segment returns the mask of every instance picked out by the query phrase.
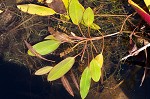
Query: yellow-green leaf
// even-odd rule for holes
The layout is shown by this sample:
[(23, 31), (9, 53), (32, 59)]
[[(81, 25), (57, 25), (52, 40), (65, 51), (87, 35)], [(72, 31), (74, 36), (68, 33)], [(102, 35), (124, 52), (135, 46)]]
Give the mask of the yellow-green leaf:
[[(41, 55), (45, 55), (50, 53), (57, 49), (61, 43), (60, 41), (54, 40), (45, 40), (47, 41), (43, 41), (36, 44), (32, 46), (35, 51)], [(29, 50), (28, 49), (28, 54), (32, 56), (36, 56)]]
[(103, 57), (102, 53), (98, 55), (95, 57), (95, 61), (96, 59), (99, 64), (100, 68), (102, 68), (103, 64)]
[(52, 15), (56, 13), (53, 9), (46, 7), (38, 5), (32, 4), (24, 4), (22, 5), (17, 5), (18, 9), (19, 9), (24, 12), (31, 14), (36, 14), (41, 16), (45, 16)]
[(60, 14), (60, 19), (64, 21), (69, 21), (70, 19), (69, 15)]
[(150, 0), (144, 0), (144, 1), (146, 5), (149, 10), (150, 13)]
[(87, 95), (89, 91), (91, 82), (91, 75), (88, 67), (86, 67), (82, 74), (80, 82), (80, 94), (82, 99), (84, 99)]
[(47, 79), (48, 81), (52, 81), (58, 79), (68, 72), (71, 68), (73, 65), (75, 61), (75, 58), (73, 57), (69, 57), (63, 60), (55, 66), (53, 68), (48, 75)]
[(0, 14), (1, 13), (4, 11), (0, 10)]
[(53, 35), (49, 35), (47, 36), (43, 39), (47, 39), (56, 40), (56, 39)]
[(100, 65), (96, 59), (95, 58), (91, 60), (93, 61), (90, 62), (90, 67), (89, 67), (92, 79), (96, 82), (98, 82), (100, 80), (101, 74), (101, 70)]
[(62, 0), (65, 6), (65, 7), (67, 10), (68, 12), (68, 7), (71, 0)]
[(44, 66), (46, 67), (41, 68), (35, 72), (35, 75), (43, 75), (49, 73), (47, 72), (51, 72), (49, 71), (54, 67), (50, 66)]
[[(100, 28), (97, 24), (93, 23), (90, 25), (90, 29), (91, 28), (95, 30), (99, 30)], [(89, 26), (87, 25), (86, 25), (82, 20), (81, 23), (82, 24), (87, 27)]]
[(94, 14), (93, 10), (89, 7), (84, 11), (83, 18), (84, 23), (88, 26), (91, 26), (94, 20)]
[(83, 14), (84, 9), (83, 8), (79, 2), (78, 0), (72, 0), (70, 1), (69, 10), (69, 14), (71, 19), (73, 23), (77, 25), (81, 22)]
[(91, 28), (97, 30), (101, 29), (100, 28), (97, 24), (93, 23), (90, 27)]

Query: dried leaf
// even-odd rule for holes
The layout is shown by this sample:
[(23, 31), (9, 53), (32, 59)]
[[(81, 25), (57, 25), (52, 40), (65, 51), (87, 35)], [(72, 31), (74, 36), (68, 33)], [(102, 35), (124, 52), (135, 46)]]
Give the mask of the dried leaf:
[(66, 77), (64, 76), (62, 76), (61, 79), (61, 81), (63, 85), (68, 92), (71, 96), (75, 96), (74, 95), (73, 91)]
[(38, 5), (32, 4), (24, 4), (22, 5), (17, 5), (18, 9), (19, 9), (24, 12), (31, 14), (36, 14), (41, 16), (45, 16), (52, 15), (56, 13), (53, 9), (46, 7)]
[(53, 31), (55, 30), (51, 27), (49, 27), (48, 30), (54, 37), (55, 39), (61, 42), (72, 42), (72, 41), (67, 34), (59, 32), (60, 31)]
[(55, 62), (51, 60), (49, 60), (43, 57), (31, 46), (28, 42), (24, 40), (24, 41), (26, 45), (29, 50), (27, 51), (31, 51), (30, 52), (32, 55), (44, 60), (49, 61)]
[(35, 72), (35, 75), (43, 75), (49, 73), (47, 72), (51, 72), (49, 71), (54, 67), (50, 66), (44, 66), (46, 67), (41, 68)]
[(79, 86), (77, 82), (77, 80), (73, 72), (72, 71), (71, 69), (71, 75), (70, 75), (77, 89), (79, 90)]
[(48, 7), (49, 7), (58, 13), (62, 14), (66, 13), (66, 9), (64, 3), (63, 4), (62, 0), (47, 0)]
[(53, 68), (48, 75), (47, 79), (48, 81), (52, 81), (58, 79), (68, 72), (71, 68), (73, 65), (75, 61), (75, 57), (69, 57), (63, 60), (55, 66)]

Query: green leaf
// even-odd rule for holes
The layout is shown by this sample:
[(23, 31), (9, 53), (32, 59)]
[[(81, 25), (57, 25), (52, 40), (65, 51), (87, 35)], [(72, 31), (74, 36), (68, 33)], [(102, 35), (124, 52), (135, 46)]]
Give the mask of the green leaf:
[(68, 72), (71, 68), (73, 65), (75, 61), (75, 58), (73, 57), (69, 57), (63, 60), (55, 66), (53, 68), (48, 75), (47, 79), (49, 80), (47, 81), (52, 81), (58, 79)]
[(71, 19), (73, 23), (77, 25), (81, 22), (83, 14), (84, 9), (83, 8), (83, 7), (79, 2), (78, 0), (72, 0), (70, 1), (69, 10), (69, 14)]
[(36, 14), (41, 16), (45, 16), (52, 15), (56, 13), (53, 9), (46, 7), (38, 5), (32, 4), (24, 4), (22, 5), (17, 5), (18, 9), (19, 9), (24, 12), (31, 14)]
[(83, 18), (84, 23), (88, 26), (91, 26), (94, 20), (94, 14), (93, 10), (89, 7), (84, 11)]
[(150, 13), (150, 0), (144, 0), (144, 1), (146, 5), (149, 10)]
[(99, 64), (100, 68), (102, 68), (103, 64), (103, 57), (102, 53), (98, 55), (95, 57), (95, 61), (96, 59)]
[[(60, 14), (60, 19), (63, 20), (62, 22), (65, 21), (69, 21), (70, 19), (69, 15)], [(64, 22), (64, 23), (65, 23), (66, 22)]]
[(90, 27), (93, 29), (98, 30), (101, 28), (96, 24), (94, 22)]
[(43, 39), (47, 39), (56, 40), (56, 39), (53, 35), (49, 35), (47, 36)]
[(43, 75), (49, 73), (47, 72), (51, 72), (49, 71), (54, 67), (50, 66), (44, 66), (46, 67), (41, 68), (35, 72), (35, 75)]
[(92, 61), (90, 63), (90, 67), (89, 67), (92, 79), (96, 82), (98, 82), (100, 79), (101, 74), (101, 70), (100, 65), (96, 59), (92, 59)]
[(0, 10), (0, 14), (1, 13), (4, 11)]
[[(45, 40), (47, 41), (43, 41), (36, 44), (32, 46), (35, 51), (41, 55), (45, 55), (50, 53), (57, 49), (61, 43), (60, 41), (54, 40)], [(28, 50), (28, 54), (32, 56), (36, 56), (33, 54), (32, 54), (30, 50)]]
[[(99, 30), (100, 28), (97, 24), (93, 23), (90, 25), (90, 29), (91, 28), (95, 30)], [(87, 25), (86, 25), (82, 20), (81, 23), (82, 24), (87, 27), (89, 26)]]
[(65, 7), (67, 10), (68, 12), (68, 7), (71, 0), (62, 0), (65, 6)]
[(80, 82), (80, 94), (82, 99), (84, 99), (87, 95), (89, 91), (91, 82), (91, 75), (88, 67), (86, 67), (82, 74)]

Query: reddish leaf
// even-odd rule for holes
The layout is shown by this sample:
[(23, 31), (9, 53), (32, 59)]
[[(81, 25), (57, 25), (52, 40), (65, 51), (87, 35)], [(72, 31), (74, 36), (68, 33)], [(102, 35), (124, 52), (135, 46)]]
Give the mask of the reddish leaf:
[(64, 76), (62, 76), (61, 79), (61, 81), (63, 85), (68, 92), (71, 96), (74, 96), (74, 94), (70, 85), (66, 77)]
[(79, 86), (75, 77), (74, 73), (73, 73), (71, 69), (71, 75), (70, 75), (77, 89), (79, 90)]
[(150, 15), (139, 6), (131, 0), (128, 0), (129, 3), (136, 11), (143, 19), (145, 21), (150, 25)]

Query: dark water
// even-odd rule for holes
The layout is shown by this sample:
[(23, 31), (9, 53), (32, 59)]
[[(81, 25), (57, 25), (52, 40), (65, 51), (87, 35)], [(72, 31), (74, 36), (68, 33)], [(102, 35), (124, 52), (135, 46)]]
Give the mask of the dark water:
[(51, 84), (45, 81), (44, 83), (43, 79), (39, 76), (35, 76), (30, 74), (29, 70), (23, 66), (19, 66), (13, 63), (2, 61), (4, 60), (0, 59), (0, 99), (72, 99), (72, 98), (60, 84), (54, 85), (49, 85)]

